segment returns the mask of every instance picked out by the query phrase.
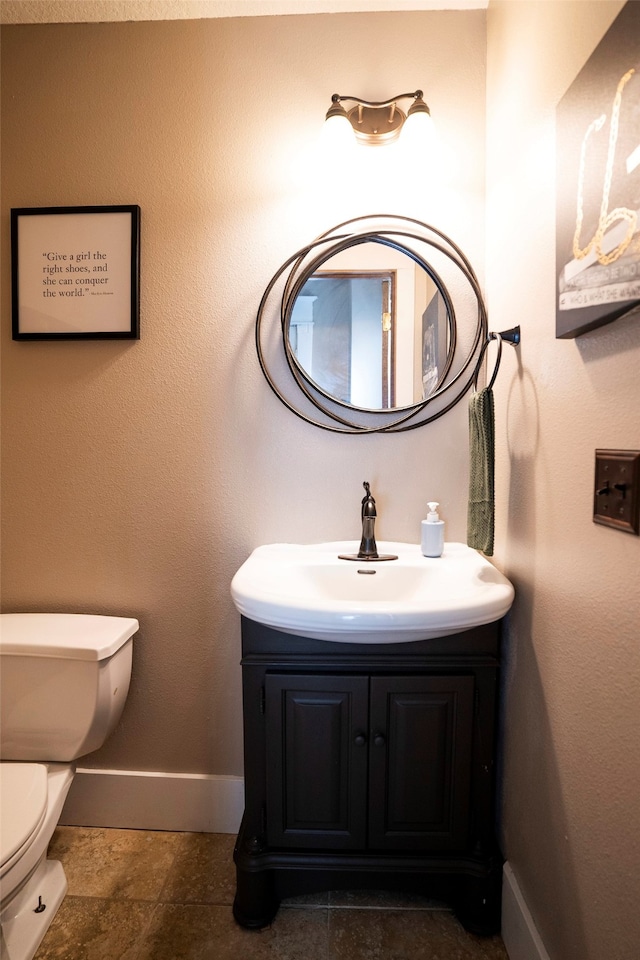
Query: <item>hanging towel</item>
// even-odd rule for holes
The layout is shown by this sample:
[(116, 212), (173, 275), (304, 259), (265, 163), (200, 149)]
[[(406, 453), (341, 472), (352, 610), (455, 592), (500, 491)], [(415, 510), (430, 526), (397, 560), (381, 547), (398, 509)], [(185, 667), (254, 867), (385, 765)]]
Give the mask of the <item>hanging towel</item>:
[(494, 467), (495, 455), (493, 391), (489, 386), (472, 394), (469, 407), (470, 452), (470, 469), (467, 538), (468, 546), (481, 551), (488, 556), (493, 555), (494, 539)]

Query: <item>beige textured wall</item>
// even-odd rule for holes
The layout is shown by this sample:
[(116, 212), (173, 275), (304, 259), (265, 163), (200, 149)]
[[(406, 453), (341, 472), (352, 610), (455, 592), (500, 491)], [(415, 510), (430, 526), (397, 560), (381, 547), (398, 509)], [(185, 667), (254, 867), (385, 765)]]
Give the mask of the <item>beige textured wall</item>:
[(506, 436), (498, 469), (497, 498), (502, 505), (497, 556), (517, 587), (507, 646), (503, 812), (504, 847), (553, 960), (636, 960), (640, 941), (640, 801), (640, 539), (596, 525), (591, 520), (595, 447), (640, 449), (640, 316), (636, 314), (574, 340), (556, 341), (554, 305), (555, 263), (555, 107), (622, 7), (619, 2), (491, 3), (488, 16), (488, 301), (496, 327), (514, 319), (522, 324), (521, 369), (497, 381), (498, 436)]
[[(275, 540), (316, 541), (358, 536), (361, 483), (368, 478), (379, 504), (379, 538), (416, 541), (428, 499), (440, 500), (449, 539), (464, 539), (466, 530), (467, 418), (466, 403), (430, 427), (401, 436), (345, 438), (309, 427), (290, 414), (270, 392), (254, 357), (253, 322), (263, 288), (284, 259), (317, 234), (352, 215), (386, 211), (420, 217), (451, 233), (483, 276), (484, 244), (485, 12), (471, 11), (107, 24), (10, 26), (2, 29), (2, 116), (3, 608), (7, 610), (68, 610), (128, 614), (140, 618), (131, 693), (119, 729), (89, 764), (107, 767), (221, 774), (242, 774), (239, 619), (228, 596), (231, 576), (255, 546)], [(10, 339), (9, 207), (137, 202), (142, 208), (141, 340), (137, 342), (16, 343)], [(389, 152), (363, 151), (358, 174), (319, 158), (317, 138), (332, 93), (337, 89), (377, 99), (422, 86), (444, 138), (461, 162), (452, 183), (430, 180), (426, 164), (405, 166)]]

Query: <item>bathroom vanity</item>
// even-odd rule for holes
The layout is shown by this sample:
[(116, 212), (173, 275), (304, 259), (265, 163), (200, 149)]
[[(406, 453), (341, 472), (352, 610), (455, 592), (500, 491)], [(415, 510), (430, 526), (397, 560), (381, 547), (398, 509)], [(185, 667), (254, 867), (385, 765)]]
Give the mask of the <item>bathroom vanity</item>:
[(416, 892), (449, 902), (467, 930), (487, 935), (499, 930), (502, 860), (494, 835), (495, 760), (494, 753), (500, 622), (488, 623), (445, 637), (394, 643), (338, 643), (283, 633), (242, 616), (242, 637), (245, 761), (245, 811), (234, 855), (237, 871), (237, 890), (233, 909), (236, 920), (245, 927), (260, 928), (271, 922), (282, 898), (333, 889), (388, 889)]
[[(302, 544), (280, 543), (258, 545), (232, 578), (231, 595), (242, 620), (245, 763), (245, 811), (234, 855), (238, 875), (233, 916), (245, 927), (261, 928), (272, 920), (283, 897), (334, 889), (383, 888), (410, 891), (449, 901), (468, 930), (489, 935), (499, 928), (502, 860), (494, 835), (495, 758), (494, 753), (500, 624), (514, 600), (514, 587), (490, 561), (465, 543), (445, 543), (441, 556), (424, 556), (420, 544), (374, 541), (375, 499), (364, 480), (361, 541)], [(498, 352), (491, 385), (498, 370), (503, 340), (514, 345), (520, 342), (520, 328), (489, 334), (486, 309), (475, 272), (458, 246), (437, 229), (411, 218), (374, 215), (348, 220), (316, 238), (284, 263), (266, 287), (255, 322), (258, 360), (270, 388), (290, 411), (310, 425), (344, 434), (394, 433), (424, 426), (442, 416), (476, 386), (489, 342), (496, 339)], [(362, 274), (378, 273), (370, 328), (359, 320), (348, 344), (361, 343), (367, 394), (360, 394), (360, 375), (338, 385), (334, 373), (322, 383), (316, 359), (333, 327), (338, 288), (325, 282), (337, 273), (345, 303), (360, 299)], [(372, 365), (370, 356), (404, 357), (399, 375), (389, 378), (387, 361)], [(436, 353), (414, 358), (415, 345), (427, 343), (425, 329)], [(410, 300), (392, 286), (401, 272)], [(472, 349), (457, 349), (459, 329)], [(380, 299), (387, 322), (380, 340)], [(361, 318), (368, 314), (364, 301), (355, 312)], [(332, 356), (341, 349), (330, 335)], [(353, 312), (340, 324), (348, 330)]]

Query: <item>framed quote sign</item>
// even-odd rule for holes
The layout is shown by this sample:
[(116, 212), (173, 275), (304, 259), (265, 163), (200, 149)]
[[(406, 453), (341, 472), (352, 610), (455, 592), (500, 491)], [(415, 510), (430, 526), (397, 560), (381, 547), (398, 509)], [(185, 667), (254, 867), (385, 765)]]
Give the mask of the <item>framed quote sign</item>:
[(640, 306), (640, 3), (628, 1), (557, 106), (557, 243), (556, 338), (572, 338), (616, 319)]
[(139, 339), (139, 279), (140, 207), (133, 205), (33, 208), (16, 208), (11, 210), (12, 306), (13, 340), (107, 339)]

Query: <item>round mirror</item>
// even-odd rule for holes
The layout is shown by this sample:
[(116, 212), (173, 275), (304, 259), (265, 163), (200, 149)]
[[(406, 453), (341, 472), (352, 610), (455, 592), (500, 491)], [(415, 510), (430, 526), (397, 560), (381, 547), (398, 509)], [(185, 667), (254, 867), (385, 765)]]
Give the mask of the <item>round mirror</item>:
[(311, 386), (330, 400), (361, 410), (377, 411), (406, 409), (429, 398), (441, 384), (452, 362), (455, 339), (451, 334), (453, 319), (448, 298), (429, 271), (400, 248), (371, 239), (328, 256), (308, 277), (304, 275), (299, 291), (292, 300), (285, 331), (289, 349), (301, 374)]
[[(344, 433), (395, 432), (409, 430), (435, 420), (452, 408), (473, 385), (487, 342), (487, 316), (479, 285), (470, 263), (458, 247), (438, 229), (402, 216), (375, 215), (341, 223), (292, 255), (274, 275), (263, 294), (256, 320), (256, 345), (260, 365), (270, 387), (286, 407), (307, 422), (327, 430)], [(274, 309), (279, 296), (279, 310)]]

